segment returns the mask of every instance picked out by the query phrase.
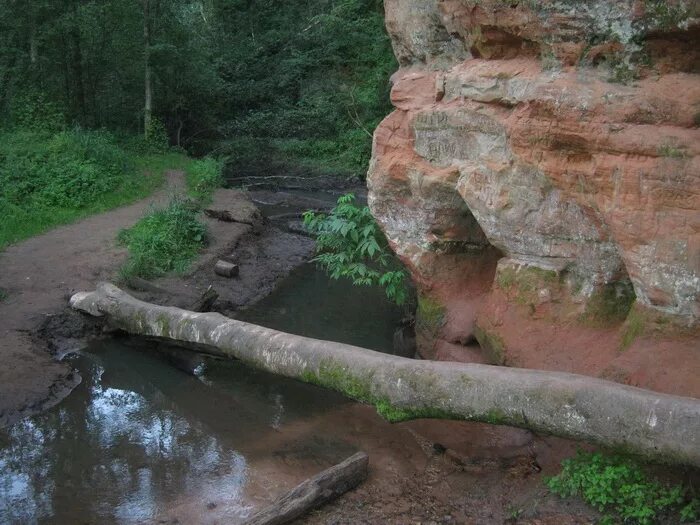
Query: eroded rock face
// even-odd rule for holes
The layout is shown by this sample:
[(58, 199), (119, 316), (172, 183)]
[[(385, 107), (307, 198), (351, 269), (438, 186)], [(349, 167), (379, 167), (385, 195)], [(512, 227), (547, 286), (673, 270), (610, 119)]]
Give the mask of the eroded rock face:
[[(700, 311), (700, 9), (696, 2), (648, 0), (528, 1), (477, 0), (385, 0), (387, 27), (402, 67), (393, 77), (392, 100), (397, 110), (377, 128), (369, 177), (369, 204), (396, 251), (409, 268), (419, 288), (418, 339), (421, 352), (428, 358), (439, 357), (443, 347), (453, 359), (456, 345), (464, 348), (476, 335), (492, 361), (541, 366), (541, 356), (528, 355), (523, 345), (549, 341), (566, 326), (579, 333), (606, 333), (612, 341), (603, 344), (605, 357), (587, 372), (608, 374), (621, 344), (639, 348), (650, 327), (639, 327), (629, 343), (630, 319), (619, 329), (636, 296), (636, 317), (669, 319), (691, 329), (691, 343)], [(565, 356), (543, 364), (578, 371), (575, 356), (580, 349), (573, 343)], [(532, 334), (530, 338), (510, 333), (505, 323)], [(695, 372), (700, 372), (700, 358), (695, 358)]]

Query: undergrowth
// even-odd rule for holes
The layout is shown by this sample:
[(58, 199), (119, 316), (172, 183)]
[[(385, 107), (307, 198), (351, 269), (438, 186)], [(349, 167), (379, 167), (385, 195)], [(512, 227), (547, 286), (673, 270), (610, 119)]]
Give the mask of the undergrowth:
[(128, 259), (120, 271), (120, 278), (125, 279), (135, 276), (151, 279), (173, 271), (183, 273), (207, 241), (206, 226), (198, 219), (199, 209), (195, 202), (174, 196), (165, 208), (152, 210), (131, 228), (122, 230), (118, 237), (118, 242), (127, 247), (129, 252)]
[(700, 500), (692, 494), (690, 489), (682, 485), (673, 485), (665, 484), (655, 479), (637, 462), (627, 457), (619, 455), (605, 455), (599, 452), (592, 453), (579, 451), (575, 457), (563, 460), (561, 474), (546, 480), (547, 485), (554, 493), (564, 497), (578, 496), (604, 514), (600, 524), (622, 524), (651, 525), (665, 519), (684, 522), (696, 521), (700, 516)]
[(72, 130), (49, 133), (31, 130), (11, 130), (0, 135), (0, 250), (10, 244), (43, 232), (57, 225), (68, 223), (92, 214), (108, 210), (146, 197), (162, 184), (164, 170), (185, 164), (186, 156), (173, 153), (137, 153), (124, 148), (112, 134), (101, 131)]
[(203, 159), (190, 161), (185, 169), (187, 186), (189, 195), (201, 203), (208, 203), (215, 189), (223, 185), (223, 179), (222, 175), (223, 165), (222, 161), (209, 157)]

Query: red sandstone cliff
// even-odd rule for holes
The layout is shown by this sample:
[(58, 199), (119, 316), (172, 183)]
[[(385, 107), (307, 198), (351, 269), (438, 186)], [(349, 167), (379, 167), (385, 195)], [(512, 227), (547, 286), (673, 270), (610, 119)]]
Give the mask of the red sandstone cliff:
[[(700, 397), (700, 128), (700, 4), (688, 1), (634, 0), (385, 0), (387, 25), (401, 68), (393, 77), (392, 101), (397, 109), (377, 128), (369, 176), (370, 206), (398, 255), (409, 268), (420, 292), (417, 325), (420, 351), (425, 358), (491, 361), (509, 365), (587, 373), (658, 390)], [(469, 344), (477, 338), (482, 349)]]

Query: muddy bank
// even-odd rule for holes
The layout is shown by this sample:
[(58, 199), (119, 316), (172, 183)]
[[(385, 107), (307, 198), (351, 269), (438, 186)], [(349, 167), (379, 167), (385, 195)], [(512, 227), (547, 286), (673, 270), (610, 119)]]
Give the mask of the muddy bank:
[[(79, 347), (86, 336), (94, 335), (101, 329), (66, 309), (67, 299), (73, 292), (91, 287), (98, 281), (114, 280), (127, 255), (125, 249), (116, 245), (115, 239), (121, 229), (131, 226), (153, 206), (165, 204), (170, 196), (184, 191), (184, 173), (169, 172), (166, 187), (148, 199), (56, 229), (8, 248), (0, 254), (0, 288), (8, 294), (0, 303), (0, 355), (4, 364), (0, 371), (0, 428), (59, 403), (80, 381), (80, 376), (60, 359), (67, 353)], [(189, 305), (211, 284), (221, 296), (214, 309), (228, 315), (268, 294), (279, 280), (310, 257), (313, 250), (313, 240), (287, 232), (264, 220), (248, 193), (229, 189), (216, 191), (212, 205), (233, 212), (239, 222), (228, 222), (205, 216), (212, 242), (184, 277), (169, 277), (155, 281), (147, 291), (131, 289), (132, 293), (150, 301), (179, 306)], [(224, 257), (240, 265), (240, 276), (232, 280), (216, 276), (212, 270), (217, 259)]]

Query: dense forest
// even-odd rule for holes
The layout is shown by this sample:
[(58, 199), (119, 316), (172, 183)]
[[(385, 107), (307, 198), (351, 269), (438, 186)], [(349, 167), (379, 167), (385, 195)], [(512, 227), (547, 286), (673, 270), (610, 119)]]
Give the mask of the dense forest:
[(118, 138), (139, 133), (152, 134), (151, 143), (165, 140), (198, 156), (212, 152), (229, 157), (234, 168), (265, 173), (273, 170), (318, 168), (361, 175), (368, 160), (372, 130), (388, 110), (388, 78), (395, 65), (388, 38), (383, 29), (382, 0), (310, 0), (287, 2), (280, 0), (40, 0), (28, 3), (18, 0), (3, 0), (0, 12), (0, 113), (3, 129), (21, 127), (43, 132), (77, 128), (108, 130)]

